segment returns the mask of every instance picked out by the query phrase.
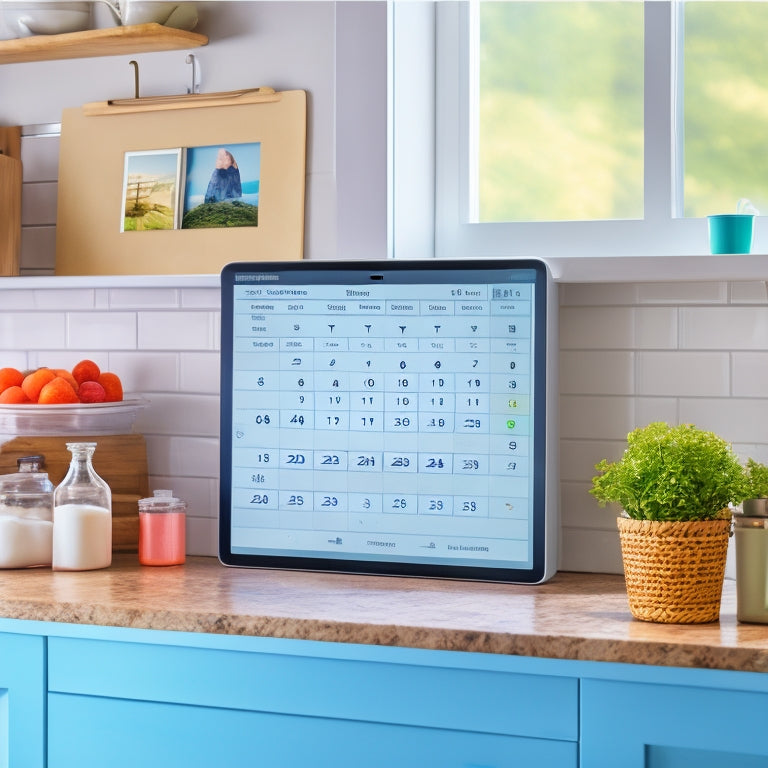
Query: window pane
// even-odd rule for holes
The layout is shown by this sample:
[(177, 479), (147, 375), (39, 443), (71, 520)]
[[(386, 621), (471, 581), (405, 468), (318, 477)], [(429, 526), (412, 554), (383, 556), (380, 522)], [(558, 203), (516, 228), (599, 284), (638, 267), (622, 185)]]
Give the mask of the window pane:
[(764, 214), (768, 213), (768, 174), (765, 160), (768, 135), (768, 48), (765, 41), (768, 24), (768, 2), (694, 2), (684, 4), (684, 216), (701, 217), (711, 214), (736, 212), (738, 199), (747, 198)]
[(481, 222), (631, 219), (643, 217), (643, 5), (638, 2), (534, 2), (493, 0), (479, 3), (479, 91), (477, 95), (477, 220)]

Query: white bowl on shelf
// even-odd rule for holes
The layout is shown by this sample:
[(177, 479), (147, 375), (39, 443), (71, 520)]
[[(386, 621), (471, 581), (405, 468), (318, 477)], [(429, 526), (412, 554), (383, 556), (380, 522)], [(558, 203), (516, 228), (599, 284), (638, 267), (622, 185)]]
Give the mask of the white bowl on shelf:
[(18, 38), (36, 35), (53, 35), (86, 30), (91, 27), (92, 2), (67, 2), (47, 1), (10, 2), (6, 0), (0, 0), (0, 14), (4, 26), (10, 35)]

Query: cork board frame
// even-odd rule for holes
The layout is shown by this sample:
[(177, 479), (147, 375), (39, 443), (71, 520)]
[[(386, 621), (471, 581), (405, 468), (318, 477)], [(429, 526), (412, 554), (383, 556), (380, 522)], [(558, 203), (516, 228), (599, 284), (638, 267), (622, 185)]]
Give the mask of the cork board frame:
[[(267, 88), (248, 92), (162, 99), (140, 106), (141, 99), (89, 104), (63, 111), (60, 146), (55, 274), (64, 275), (217, 274), (226, 263), (238, 260), (300, 260), (303, 255), (305, 181), (306, 171), (306, 91), (275, 92)], [(142, 231), (121, 231), (126, 153), (256, 143), (260, 145), (258, 225), (248, 226)]]

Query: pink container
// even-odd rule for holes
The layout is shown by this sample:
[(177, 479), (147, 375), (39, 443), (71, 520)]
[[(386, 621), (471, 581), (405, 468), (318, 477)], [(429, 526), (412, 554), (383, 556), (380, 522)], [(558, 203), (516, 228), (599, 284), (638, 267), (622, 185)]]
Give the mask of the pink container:
[(183, 564), (185, 560), (186, 503), (174, 497), (171, 490), (156, 490), (153, 497), (139, 500), (139, 544), (138, 551), (140, 564), (151, 566), (165, 566)]

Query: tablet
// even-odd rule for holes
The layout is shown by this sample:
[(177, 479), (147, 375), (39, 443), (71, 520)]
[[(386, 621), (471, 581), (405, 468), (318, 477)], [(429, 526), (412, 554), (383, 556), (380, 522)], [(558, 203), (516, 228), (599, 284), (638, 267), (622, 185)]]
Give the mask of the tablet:
[(537, 260), (466, 260), (328, 262), (324, 261), (232, 263), (222, 270), (221, 399), (219, 558), (225, 565), (533, 583), (543, 582), (555, 572), (557, 528), (556, 299), (547, 265)]

